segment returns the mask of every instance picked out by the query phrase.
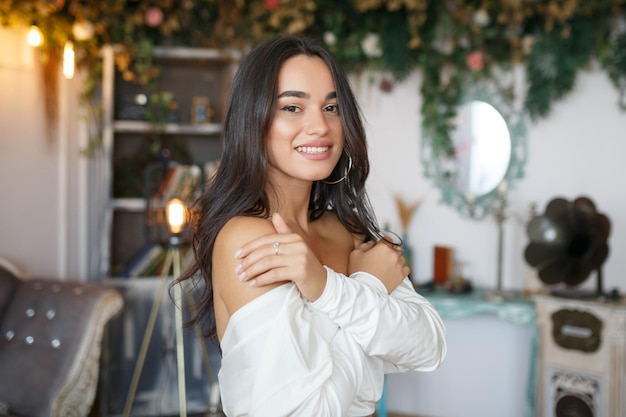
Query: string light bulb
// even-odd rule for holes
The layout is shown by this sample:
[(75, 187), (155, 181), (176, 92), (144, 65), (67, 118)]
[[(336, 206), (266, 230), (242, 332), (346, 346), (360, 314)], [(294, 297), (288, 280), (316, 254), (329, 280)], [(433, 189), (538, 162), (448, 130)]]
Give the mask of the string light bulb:
[(64, 47), (63, 56), (63, 73), (66, 79), (72, 79), (74, 75), (75, 67), (75, 53), (74, 49), (73, 42), (67, 41)]
[(31, 25), (27, 35), (27, 40), (28, 44), (34, 47), (36, 47), (40, 46), (43, 42), (43, 35), (40, 29), (35, 25)]

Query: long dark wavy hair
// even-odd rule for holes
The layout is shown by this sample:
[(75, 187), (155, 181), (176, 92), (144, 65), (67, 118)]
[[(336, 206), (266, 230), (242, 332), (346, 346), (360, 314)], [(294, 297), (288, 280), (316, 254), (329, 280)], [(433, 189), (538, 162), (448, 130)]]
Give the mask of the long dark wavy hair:
[[(367, 240), (379, 240), (381, 233), (365, 190), (365, 183), (370, 170), (367, 152), (366, 137), (360, 110), (346, 76), (333, 56), (319, 40), (299, 36), (280, 36), (260, 44), (244, 57), (233, 80), (223, 126), (221, 162), (215, 174), (207, 183), (203, 192), (191, 207), (192, 224), (194, 229), (193, 246), (196, 262), (182, 274), (178, 281), (203, 279), (204, 286), (193, 286), (200, 289), (188, 326), (201, 321), (209, 326), (206, 330), (207, 335), (214, 335), (215, 330), (213, 308), (212, 275), (213, 251), (216, 237), (221, 229), (231, 218), (241, 215), (269, 218), (270, 210), (267, 191), (271, 189), (267, 174), (267, 136), (276, 108), (279, 71), (286, 60), (299, 55), (321, 58), (328, 66), (334, 80), (344, 138), (343, 154), (327, 180), (313, 182), (309, 203), (309, 217), (311, 221), (318, 219), (328, 210), (334, 211), (342, 224), (351, 232), (363, 236)], [(345, 179), (335, 184), (327, 184), (345, 175)]]

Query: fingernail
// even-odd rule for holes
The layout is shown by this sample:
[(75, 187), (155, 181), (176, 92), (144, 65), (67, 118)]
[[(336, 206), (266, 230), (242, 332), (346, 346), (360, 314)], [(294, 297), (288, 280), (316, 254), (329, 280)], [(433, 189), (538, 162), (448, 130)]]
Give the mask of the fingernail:
[(238, 279), (241, 281), (244, 281), (246, 276), (246, 273), (244, 272), (238, 275)]
[(241, 272), (243, 267), (241, 263), (240, 263), (236, 265), (235, 269), (235, 273), (238, 274)]
[(236, 259), (240, 257), (242, 253), (242, 249), (241, 248), (239, 249), (235, 252), (234, 257)]
[(247, 283), (251, 286), (255, 286), (256, 284), (256, 280), (254, 279), (252, 280), (251, 280)]

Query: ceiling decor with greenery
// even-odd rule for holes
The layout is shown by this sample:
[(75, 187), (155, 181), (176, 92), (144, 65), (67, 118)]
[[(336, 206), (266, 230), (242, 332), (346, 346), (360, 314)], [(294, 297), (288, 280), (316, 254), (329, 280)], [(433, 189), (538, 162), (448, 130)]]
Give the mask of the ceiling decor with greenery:
[[(523, 110), (533, 121), (549, 115), (553, 104), (573, 89), (578, 72), (597, 61), (616, 87), (616, 104), (626, 110), (626, 6), (624, 0), (179, 0), (0, 0), (0, 23), (5, 26), (37, 24), (47, 40), (42, 56), (58, 59), (66, 41), (73, 40), (79, 65), (89, 69), (95, 80), (98, 75), (100, 47), (106, 43), (119, 44), (126, 53), (121, 55), (116, 65), (126, 76), (146, 83), (154, 74), (154, 69), (146, 59), (154, 45), (177, 45), (245, 50), (262, 40), (280, 33), (309, 34), (322, 38), (343, 64), (346, 71), (379, 70), (387, 75), (379, 87), (384, 90), (392, 89), (395, 81), (402, 80), (416, 69), (422, 71), (423, 127), (443, 152), (450, 152), (450, 121), (461, 99), (464, 86), (497, 78), (497, 72), (522, 65), (526, 75)], [(503, 94), (512, 94), (512, 86), (502, 85)]]

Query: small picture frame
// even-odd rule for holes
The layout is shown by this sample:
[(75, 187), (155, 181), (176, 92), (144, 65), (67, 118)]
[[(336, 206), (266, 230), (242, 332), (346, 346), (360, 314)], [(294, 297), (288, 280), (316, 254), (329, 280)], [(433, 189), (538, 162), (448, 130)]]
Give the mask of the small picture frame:
[(191, 111), (191, 124), (199, 124), (210, 123), (212, 122), (213, 112), (208, 97), (204, 96), (196, 96), (192, 98)]

